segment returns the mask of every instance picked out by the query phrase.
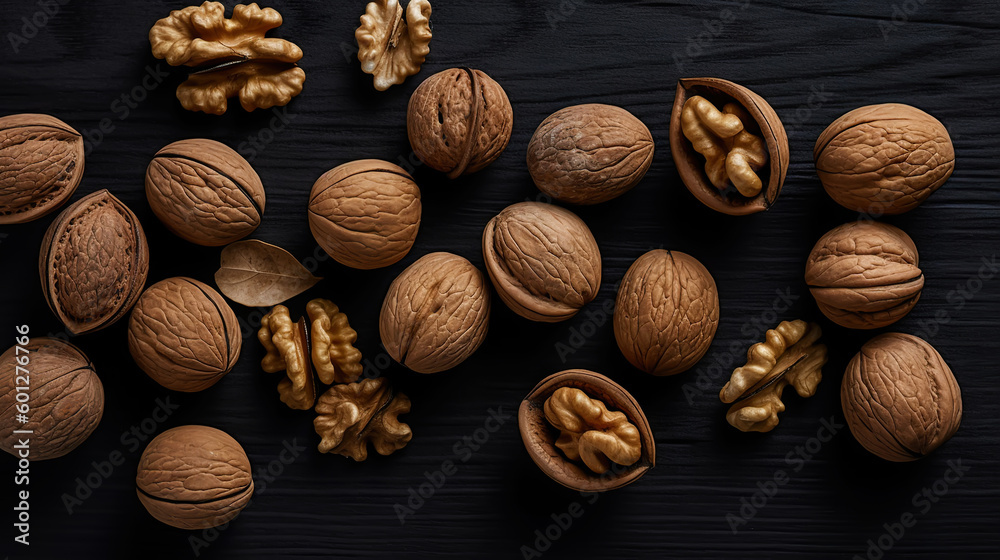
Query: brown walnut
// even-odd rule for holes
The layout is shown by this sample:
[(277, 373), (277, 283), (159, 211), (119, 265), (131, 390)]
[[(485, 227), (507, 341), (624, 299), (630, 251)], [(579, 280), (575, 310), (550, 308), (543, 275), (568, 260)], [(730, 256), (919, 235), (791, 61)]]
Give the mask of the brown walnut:
[(80, 182), (84, 171), (85, 148), (82, 135), (64, 122), (52, 116), (41, 114), (15, 114), (0, 118), (0, 225), (23, 223), (37, 219), (57, 209), (72, 196)]
[(319, 451), (323, 453), (336, 453), (360, 462), (367, 459), (369, 442), (380, 455), (388, 455), (405, 446), (412, 439), (412, 431), (408, 425), (398, 420), (399, 415), (409, 412), (411, 404), (406, 395), (394, 392), (389, 381), (384, 378), (376, 378), (348, 384), (335, 385), (320, 397), (316, 407), (317, 417), (314, 421), (315, 430), (321, 437)]
[(535, 321), (554, 322), (568, 319), (596, 297), (601, 283), (601, 255), (595, 239), (584, 221), (570, 211), (553, 205), (535, 202), (522, 202), (507, 207), (489, 222), (485, 228), (482, 243), (486, 269), (499, 296), (512, 310), (524, 317)]
[(373, 75), (374, 87), (381, 92), (394, 85), (401, 84), (407, 77), (418, 73), (430, 49), (429, 45), (432, 37), (430, 26), (431, 4), (426, 0), (409, 0), (405, 12), (397, 0), (377, 0), (367, 4), (365, 14), (360, 17), (361, 24), (354, 34), (359, 47), (358, 56), (363, 72)]
[(223, 246), (238, 240), (253, 232), (260, 223), (265, 205), (265, 192), (259, 176), (242, 156), (224, 144), (208, 139), (189, 139), (168, 144), (158, 152), (147, 168), (145, 186), (147, 199), (154, 214), (171, 232), (190, 242), (205, 246)]
[[(32, 338), (24, 345), (11, 347), (0, 358), (0, 406), (2, 433), (0, 448), (16, 457), (21, 456), (15, 447), (22, 435), (15, 434), (13, 430), (27, 430), (31, 432), (28, 460), (37, 461), (61, 457), (71, 452), (91, 435), (101, 420), (104, 408), (104, 395), (103, 386), (90, 361), (75, 345), (53, 338)], [(23, 392), (27, 387), (29, 409), (27, 422), (15, 424), (18, 402), (17, 395)], [(19, 347), (29, 351), (24, 353)]]
[(924, 277), (919, 266), (919, 255), (911, 238), (900, 229), (883, 223), (858, 221), (838, 226), (819, 239), (812, 250), (806, 263), (805, 280), (820, 309), (827, 318), (839, 325), (855, 329), (871, 329), (883, 327), (893, 323), (909, 313), (919, 299), (924, 285)]
[(125, 315), (140, 296), (148, 275), (149, 255), (145, 234), (138, 219), (128, 207), (105, 189), (83, 197), (62, 211), (50, 225), (41, 244), (39, 270), (43, 293), (51, 310), (73, 334), (87, 333), (109, 326)]
[(139, 299), (130, 316), (128, 338), (129, 351), (139, 367), (158, 383), (167, 389), (186, 392), (198, 392), (214, 385), (232, 369), (239, 357), (242, 343), (241, 329), (235, 314), (221, 295), (208, 285), (190, 278), (176, 277), (161, 281), (149, 287)]
[(886, 333), (869, 340), (848, 364), (842, 381), (841, 400), (846, 421), (853, 435), (868, 451), (886, 460), (898, 462), (913, 461), (930, 453), (953, 436), (961, 424), (962, 408), (961, 391), (954, 375), (939, 353), (927, 342), (915, 336), (899, 333)]
[(681, 252), (658, 249), (648, 252), (635, 261), (625, 274), (618, 292), (613, 321), (616, 340), (623, 354), (635, 367), (654, 375), (673, 375), (687, 370), (700, 360), (708, 350), (715, 335), (719, 318), (719, 302), (716, 284), (708, 270), (694, 257)]
[(482, 71), (465, 68), (453, 68), (435, 74), (419, 85), (410, 98), (407, 114), (407, 131), (412, 148), (419, 159), (433, 169), (445, 173), (452, 179), (481, 170), (499, 157), (509, 143), (513, 122), (513, 111), (506, 94), (501, 86)]
[(600, 104), (586, 104), (567, 107), (552, 114), (539, 125), (528, 144), (527, 164), (534, 183), (544, 193), (558, 200), (575, 204), (597, 204), (620, 196), (639, 183), (649, 168), (654, 155), (654, 142), (649, 130), (640, 120), (624, 109), (616, 106)]
[(153, 517), (170, 526), (188, 530), (205, 529), (225, 524), (237, 516), (250, 500), (254, 490), (249, 459), (240, 444), (228, 434), (215, 428), (198, 425), (186, 425), (167, 430), (150, 441), (140, 458), (136, 479), (136, 489), (139, 500)]
[(942, 123), (922, 110), (905, 104), (888, 103), (855, 109), (833, 122), (818, 138), (814, 150), (817, 172), (826, 191), (837, 203), (849, 209), (875, 215), (896, 215), (916, 208), (951, 176), (955, 165), (955, 152), (948, 132)]

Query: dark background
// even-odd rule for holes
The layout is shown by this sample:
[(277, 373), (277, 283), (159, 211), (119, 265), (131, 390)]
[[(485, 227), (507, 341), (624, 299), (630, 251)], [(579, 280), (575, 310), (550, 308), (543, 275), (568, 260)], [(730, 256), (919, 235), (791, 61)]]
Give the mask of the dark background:
[[(318, 454), (311, 413), (288, 410), (274, 391), (279, 376), (261, 373), (256, 310), (233, 305), (245, 330), (243, 353), (235, 369), (215, 387), (198, 394), (173, 394), (150, 381), (128, 357), (125, 320), (101, 332), (72, 338), (95, 362), (106, 391), (106, 411), (97, 432), (69, 456), (31, 465), (31, 558), (194, 558), (190, 538), (204, 539), (201, 558), (381, 557), (520, 558), (533, 546), (546, 558), (847, 558), (861, 554), (907, 511), (917, 520), (899, 538), (884, 536), (885, 557), (966, 558), (997, 552), (1000, 493), (997, 485), (1000, 399), (996, 374), (998, 281), (982, 264), (997, 254), (1000, 65), (1000, 10), (994, 1), (774, 2), (503, 0), (434, 3), (432, 51), (421, 73), (387, 92), (375, 92), (351, 51), (364, 2), (269, 2), (285, 19), (275, 34), (303, 47), (306, 89), (287, 106), (287, 124), (271, 130), (272, 111), (243, 112), (235, 103), (224, 117), (185, 112), (174, 97), (182, 69), (148, 92), (141, 85), (148, 67), (169, 69), (150, 55), (147, 30), (183, 2), (68, 1), (15, 53), (9, 39), (42, 9), (40, 3), (0, 1), (0, 114), (44, 111), (85, 133), (107, 118), (115, 129), (91, 147), (82, 184), (72, 199), (106, 187), (133, 209), (143, 222), (152, 253), (149, 283), (179, 274), (212, 283), (220, 250), (190, 245), (169, 234), (148, 209), (142, 185), (146, 166), (157, 149), (180, 138), (205, 137), (223, 141), (250, 157), (268, 192), (264, 221), (252, 237), (284, 246), (326, 279), (288, 305), (299, 314), (310, 297), (330, 297), (348, 313), (371, 372), (389, 376), (414, 402), (407, 420), (416, 436), (404, 450), (358, 464), (341, 456)], [(652, 168), (636, 189), (615, 201), (576, 210), (590, 225), (603, 251), (604, 276), (600, 296), (586, 310), (599, 310), (630, 263), (647, 250), (664, 247), (694, 254), (718, 281), (722, 314), (709, 356), (690, 371), (670, 378), (653, 378), (630, 367), (617, 349), (610, 324), (581, 315), (558, 325), (535, 324), (517, 317), (496, 298), (488, 339), (472, 358), (451, 372), (425, 376), (389, 364), (379, 344), (377, 317), (385, 290), (401, 269), (429, 251), (454, 251), (481, 267), (480, 234), (487, 221), (508, 204), (540, 197), (525, 168), (525, 147), (539, 121), (561, 107), (590, 101), (621, 105), (647, 123), (657, 144)], [(812, 163), (812, 143), (827, 124), (850, 109), (878, 102), (904, 102), (923, 108), (948, 125), (958, 153), (954, 176), (919, 209), (885, 220), (909, 232), (919, 249), (927, 287), (913, 312), (890, 328), (928, 338), (956, 372), (966, 409), (959, 433), (938, 451), (914, 464), (889, 464), (868, 454), (843, 426), (826, 444), (813, 440), (825, 419), (843, 423), (838, 393), (844, 365), (872, 334), (837, 327), (820, 316), (801, 278), (811, 244), (828, 229), (859, 217), (833, 203), (821, 188)], [(515, 109), (514, 136), (502, 157), (482, 172), (451, 182), (429, 168), (415, 169), (425, 206), (421, 229), (412, 253), (394, 267), (366, 272), (347, 269), (326, 258), (310, 236), (305, 209), (311, 185), (326, 170), (355, 158), (405, 159), (411, 155), (405, 131), (406, 100), (422, 79), (454, 65), (482, 68), (504, 87)], [(668, 119), (678, 77), (720, 76), (750, 87), (771, 102), (789, 133), (792, 160), (783, 192), (773, 210), (747, 217), (728, 217), (704, 208), (682, 187), (669, 153)], [(518, 401), (545, 375), (570, 367), (589, 368), (611, 376), (638, 397), (656, 434), (658, 466), (636, 483), (591, 501), (546, 479), (525, 453), (515, 422)], [(159, 524), (145, 512), (134, 494), (134, 473), (142, 448), (121, 434), (144, 423), (154, 432), (189, 423), (216, 425), (242, 442), (252, 462), (258, 490), (249, 507), (222, 532), (188, 533)], [(794, 317), (820, 321), (831, 356), (817, 394), (806, 401), (787, 391), (781, 423), (771, 434), (743, 434), (728, 425), (716, 393), (765, 328)], [(0, 227), (0, 348), (13, 344), (15, 324), (28, 323), (34, 337), (64, 331), (42, 300), (36, 269), (38, 246), (52, 215), (30, 224)], [(402, 526), (393, 509), (449, 458), (459, 468)], [(726, 519), (780, 470), (791, 478), (735, 534)], [(13, 476), (5, 473), (0, 556), (23, 557), (27, 550), (13, 543)], [(462, 440), (482, 428), (491, 408), (512, 416), (470, 457)], [(69, 514), (61, 498), (89, 476), (102, 484)], [(925, 510), (911, 498), (936, 483), (947, 492)], [(151, 420), (157, 398), (180, 405), (162, 424)], [(107, 478), (93, 472), (116, 450), (126, 458)], [(564, 530), (553, 524), (576, 501), (584, 513)], [(942, 482), (950, 460), (970, 469), (956, 484)], [(278, 460), (285, 443), (306, 447), (289, 465)], [(796, 447), (812, 447), (809, 461), (789, 461)], [(4, 454), (0, 469), (12, 473), (16, 462)], [(779, 291), (795, 302), (775, 305)]]

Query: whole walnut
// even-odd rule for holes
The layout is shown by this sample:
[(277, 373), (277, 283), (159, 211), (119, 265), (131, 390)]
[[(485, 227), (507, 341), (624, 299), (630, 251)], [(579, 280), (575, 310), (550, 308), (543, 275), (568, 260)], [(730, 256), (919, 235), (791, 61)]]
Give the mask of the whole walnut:
[(381, 309), (379, 327), (382, 343), (391, 357), (417, 373), (435, 373), (453, 368), (473, 354), (483, 342), (487, 334), (490, 311), (490, 292), (483, 274), (465, 258), (450, 253), (438, 252), (423, 256), (403, 271), (391, 284)]
[(507, 207), (489, 222), (485, 228), (482, 243), (486, 269), (501, 299), (514, 311), (524, 317), (535, 321), (556, 322), (572, 318), (584, 305), (596, 298), (601, 282), (601, 255), (596, 241), (584, 221), (570, 211), (553, 205), (536, 202), (522, 202)]
[(153, 212), (169, 231), (188, 241), (202, 246), (222, 246), (241, 239), (255, 230), (260, 223), (265, 205), (265, 193), (260, 178), (248, 162), (238, 153), (222, 143), (205, 139), (189, 139), (168, 144), (158, 152), (147, 168), (145, 184), (147, 199)]
[(851, 432), (868, 451), (886, 460), (898, 462), (913, 461), (928, 454), (952, 437), (959, 427), (962, 415), (961, 391), (951, 370), (939, 353), (927, 342), (915, 336), (899, 333), (885, 333), (868, 341), (848, 364), (842, 383), (841, 398), (844, 414)]
[(140, 459), (136, 479), (137, 494), (141, 503), (154, 518), (170, 526), (188, 530), (205, 529), (225, 524), (237, 516), (250, 500), (254, 490), (249, 459), (240, 444), (228, 434), (215, 428), (198, 425), (184, 425), (165, 431), (149, 442)]
[[(0, 407), (2, 432), (0, 448), (18, 458), (25, 449), (17, 448), (18, 440), (27, 436), (15, 434), (14, 430), (30, 431), (30, 443), (26, 458), (35, 461), (57, 458), (68, 454), (85, 441), (94, 431), (102, 418), (104, 407), (104, 395), (103, 386), (90, 361), (76, 346), (58, 339), (41, 337), (30, 339), (7, 350), (0, 358)], [(18, 414), (26, 414), (27, 422), (16, 422)], [(26, 393), (28, 397), (25, 402), (17, 396)], [(27, 412), (21, 408), (28, 404)]]
[(394, 164), (379, 160), (370, 159), (350, 162), (339, 166), (322, 175), (312, 187), (309, 204), (309, 226), (318, 244), (339, 263), (354, 268), (366, 270), (388, 266), (397, 262), (409, 252), (416, 238), (421, 218), (421, 201), (419, 188), (407, 172)]
[(410, 142), (416, 156), (424, 163), (453, 179), (483, 169), (499, 157), (509, 143), (513, 122), (513, 111), (506, 94), (501, 86), (482, 71), (465, 68), (453, 68), (435, 74), (419, 85), (410, 98), (407, 114), (407, 129)]
[(527, 166), (536, 186), (544, 193), (558, 200), (575, 204), (597, 204), (620, 196), (638, 184), (649, 168), (653, 158), (654, 144), (650, 131), (640, 120), (624, 109), (615, 106), (600, 104), (585, 104), (564, 108), (547, 117), (534, 132), (527, 150)]
[(696, 258), (681, 252), (658, 249), (646, 253), (637, 259), (627, 271), (619, 287), (613, 321), (615, 337), (624, 356), (636, 367), (648, 373), (660, 376), (677, 374), (687, 370), (700, 360), (708, 350), (716, 332), (719, 319), (719, 300), (715, 281), (707, 269)]
[(159, 384), (168, 389), (185, 392), (197, 392), (212, 386), (231, 370), (239, 357), (242, 341), (241, 329), (235, 314), (221, 295), (208, 285), (190, 278), (176, 277), (161, 281), (151, 286), (143, 293), (132, 312), (129, 323), (128, 340), (129, 350), (137, 365)]
[(844, 327), (858, 329), (870, 329), (883, 327), (893, 323), (909, 313), (919, 299), (924, 283), (924, 277), (919, 266), (919, 255), (911, 238), (900, 229), (883, 223), (858, 221), (838, 226), (818, 240), (808, 258), (805, 271), (805, 280), (822, 313), (833, 322)]
[(836, 202), (849, 209), (874, 215), (904, 213), (917, 207), (952, 175), (955, 164), (955, 152), (948, 131), (942, 123), (924, 111), (908, 105), (889, 103), (863, 107), (849, 112), (832, 123), (818, 138), (814, 150), (816, 168), (825, 189)]

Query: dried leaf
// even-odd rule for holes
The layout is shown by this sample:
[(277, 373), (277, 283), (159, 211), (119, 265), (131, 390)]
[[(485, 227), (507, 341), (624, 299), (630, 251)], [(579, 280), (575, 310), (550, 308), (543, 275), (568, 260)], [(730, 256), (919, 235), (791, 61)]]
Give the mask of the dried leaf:
[(236, 302), (249, 307), (267, 307), (279, 304), (305, 291), (322, 279), (314, 276), (292, 255), (282, 248), (257, 240), (245, 240), (230, 244), (221, 253), (220, 269), (215, 274), (216, 284), (224, 295)]

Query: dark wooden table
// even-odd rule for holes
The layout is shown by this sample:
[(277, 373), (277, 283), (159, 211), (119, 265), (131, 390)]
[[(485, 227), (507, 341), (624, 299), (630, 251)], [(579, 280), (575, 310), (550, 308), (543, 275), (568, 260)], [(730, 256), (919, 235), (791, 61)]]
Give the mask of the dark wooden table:
[[(441, 558), (991, 558), (1000, 548), (998, 317), (1000, 306), (997, 273), (1000, 131), (1000, 9), (995, 1), (900, 0), (894, 4), (869, 2), (492, 0), (434, 3), (432, 51), (421, 73), (387, 92), (375, 92), (353, 56), (353, 33), (365, 2), (268, 2), (285, 17), (277, 34), (303, 47), (306, 88), (287, 108), (217, 117), (185, 112), (173, 94), (184, 75), (151, 56), (146, 34), (154, 22), (184, 2), (0, 1), (0, 113), (41, 112), (57, 115), (91, 138), (84, 179), (74, 198), (107, 187), (135, 211), (145, 226), (152, 256), (149, 282), (184, 274), (212, 283), (220, 250), (193, 246), (169, 234), (150, 212), (142, 191), (145, 168), (158, 148), (181, 138), (206, 137), (226, 142), (250, 158), (268, 190), (265, 219), (253, 237), (286, 247), (326, 280), (289, 304), (300, 310), (309, 297), (331, 297), (345, 310), (358, 332), (369, 372), (388, 375), (415, 403), (406, 419), (416, 436), (403, 451), (361, 463), (317, 452), (311, 414), (289, 410), (276, 397), (277, 376), (261, 373), (254, 331), (261, 311), (234, 305), (244, 330), (244, 349), (237, 367), (217, 386), (198, 394), (170, 393), (147, 378), (127, 355), (126, 320), (98, 333), (72, 338), (95, 362), (107, 395), (104, 419), (91, 438), (63, 459), (31, 464), (31, 549), (13, 544), (13, 458), (0, 457), (5, 485), (1, 556), (45, 558), (289, 558), (298, 557)], [(821, 317), (803, 282), (803, 262), (816, 238), (833, 226), (858, 218), (825, 195), (814, 172), (811, 146), (826, 124), (850, 109), (877, 102), (905, 102), (926, 109), (948, 125), (958, 153), (955, 175), (918, 210), (886, 220), (910, 233), (919, 248), (927, 285), (914, 312), (890, 328), (928, 338), (951, 365), (962, 387), (965, 411), (961, 430), (930, 457), (910, 464), (888, 464), (866, 453), (843, 425), (838, 391), (845, 363), (873, 333), (847, 331)], [(526, 171), (524, 149), (541, 119), (565, 105), (598, 101), (624, 106), (649, 125), (657, 145), (654, 163), (642, 183), (626, 196), (596, 207), (575, 208), (593, 229), (605, 261), (600, 297), (575, 319), (550, 326), (523, 321), (496, 300), (488, 339), (475, 356), (451, 372), (424, 377), (391, 363), (379, 344), (377, 314), (389, 283), (406, 265), (430, 251), (453, 251), (481, 266), (480, 233), (491, 216), (515, 201), (542, 199)], [(703, 208), (681, 185), (668, 150), (668, 119), (677, 78), (714, 75), (743, 83), (770, 101), (790, 133), (791, 163), (782, 196), (770, 212), (736, 219)], [(656, 433), (658, 465), (633, 486), (596, 497), (579, 495), (548, 480), (527, 457), (516, 426), (516, 406), (541, 377), (572, 366), (608, 373), (638, 397)], [(688, 373), (655, 379), (630, 367), (617, 349), (604, 309), (627, 266), (645, 251), (661, 247), (689, 252), (704, 262), (719, 284), (722, 313), (718, 333), (707, 357)], [(313, 181), (335, 165), (359, 158), (381, 158), (414, 167), (425, 205), (420, 235), (407, 259), (387, 269), (362, 273), (337, 265), (317, 248), (306, 225), (306, 201)], [(215, 425), (236, 437), (249, 453), (258, 487), (251, 505), (224, 530), (190, 533), (159, 524), (145, 512), (134, 494), (135, 467), (148, 434), (188, 423)], [(481, 68), (502, 84), (514, 105), (515, 121), (511, 145), (498, 161), (480, 173), (451, 182), (412, 159), (405, 129), (406, 100), (418, 83), (433, 73), (456, 65)], [(808, 400), (789, 395), (779, 428), (768, 434), (744, 434), (727, 425), (717, 391), (764, 329), (791, 318), (819, 319), (832, 354), (817, 395)], [(0, 347), (13, 345), (15, 324), (28, 323), (34, 336), (63, 333), (42, 299), (36, 268), (37, 250), (51, 216), (29, 224), (0, 227)], [(408, 500), (449, 459), (458, 467), (428, 498)], [(487, 418), (502, 418), (500, 430), (487, 432)], [(916, 525), (899, 524), (910, 513)]]

